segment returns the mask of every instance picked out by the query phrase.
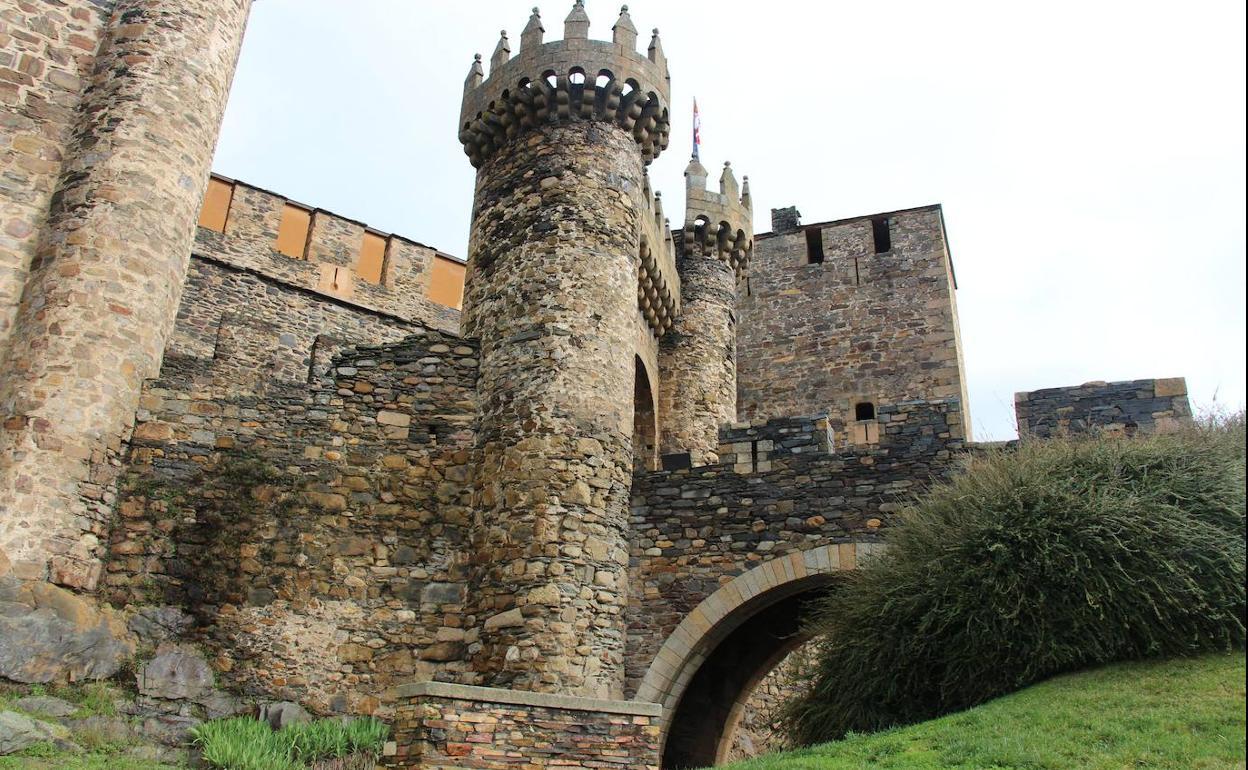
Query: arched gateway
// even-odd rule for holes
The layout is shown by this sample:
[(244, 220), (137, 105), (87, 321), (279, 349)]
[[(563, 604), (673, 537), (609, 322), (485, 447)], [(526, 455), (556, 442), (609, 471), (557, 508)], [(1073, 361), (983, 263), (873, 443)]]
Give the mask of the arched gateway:
[(667, 638), (645, 674), (634, 699), (662, 705), (661, 724), (664, 768), (706, 767), (724, 760), (745, 701), (753, 689), (786, 655), (810, 637), (802, 626), (811, 602), (826, 592), (836, 581), (838, 574), (855, 568), (860, 560), (883, 547), (876, 543), (857, 542), (827, 545), (772, 559), (732, 579), (699, 604)]

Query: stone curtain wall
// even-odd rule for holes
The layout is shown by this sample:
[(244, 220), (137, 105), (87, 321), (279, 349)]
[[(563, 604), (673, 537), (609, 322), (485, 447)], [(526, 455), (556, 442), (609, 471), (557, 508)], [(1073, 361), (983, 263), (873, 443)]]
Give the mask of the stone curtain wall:
[(876, 255), (870, 217), (818, 225), (825, 260), (820, 264), (807, 264), (806, 230), (757, 236), (748, 285), (738, 296), (738, 412), (740, 419), (758, 419), (797, 414), (828, 414), (833, 421), (838, 446), (847, 440), (844, 425), (853, 419), (853, 404), (862, 399), (877, 405), (911, 400), (960, 398), (966, 404), (959, 345), (951, 265), (946, 248), (939, 206), (890, 213), (891, 251)]
[(195, 373), (195, 388), (214, 386), (222, 392), (261, 392), (278, 383), (307, 383), (322, 374), (331, 354), (349, 344), (395, 343), (424, 328), (418, 323), (332, 299), (251, 270), (241, 269), (207, 258), (195, 257), (192, 261), (175, 328), (166, 353), (165, 370), (175, 367)]
[[(829, 454), (826, 418), (787, 418), (724, 430), (720, 465), (636, 475), (631, 510), (631, 551), (628, 660), (626, 692), (632, 695), (664, 641), (680, 621), (724, 583), (767, 560), (829, 544), (871, 540), (926, 483), (949, 472), (954, 456), (964, 448), (961, 407), (957, 400), (901, 403), (880, 409), (881, 440), (878, 446)], [(756, 465), (742, 460), (757, 455)]]
[[(436, 250), (396, 235), (386, 235), (387, 245), (381, 284), (374, 284), (353, 275), (366, 228), (364, 224), (314, 208), (305, 259), (292, 258), (276, 251), (275, 247), (281, 213), (287, 198), (236, 181), (223, 234), (200, 226), (197, 231), (194, 249), (195, 255), (259, 274), (288, 286), (308, 291), (331, 303), (335, 301), (457, 334), (459, 327), (459, 311), (430, 301), (427, 295)], [(331, 280), (334, 268), (340, 268), (336, 289)]]
[(110, 542), (104, 596), (116, 605), (172, 604), (189, 610), (198, 621), (191, 638), (205, 647), (216, 670), (243, 692), (296, 699), (320, 711), (384, 712), (387, 688), (401, 682), (463, 671), (475, 631), (465, 615), (469, 472), (472, 462), (476, 344), (430, 330), (394, 345), (353, 350), (337, 358), (332, 376), (319, 386), (272, 387), (263, 398), (196, 389), (192, 371), (174, 369), (145, 389), (131, 452), (131, 463)]
[(383, 760), (383, 767), (405, 770), (452, 768), (467, 770), (537, 770), (541, 768), (617, 768), (621, 770), (659, 770), (660, 708), (654, 704), (600, 700), (517, 691), (427, 683), (400, 688), (400, 703), (394, 718), (393, 742)]
[(102, 31), (115, 0), (71, 0), (54, 4), (43, 2), (9, 2), (0, 14), (0, 180), (0, 301), (0, 351), (8, 337), (27, 274), (67, 150), (77, 105), (92, 70)]
[(1015, 394), (1015, 410), (1020, 438), (1035, 437), (1044, 438), (1070, 433), (1104, 432), (1115, 436), (1139, 431), (1146, 433), (1172, 431), (1192, 424), (1192, 415), (1184, 377), (1114, 382), (1090, 382), (1079, 386), (1043, 389)]

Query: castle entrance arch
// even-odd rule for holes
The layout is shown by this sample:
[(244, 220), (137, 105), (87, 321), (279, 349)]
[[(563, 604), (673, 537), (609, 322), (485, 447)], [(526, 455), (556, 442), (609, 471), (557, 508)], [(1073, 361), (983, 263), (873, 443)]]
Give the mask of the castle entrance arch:
[(698, 605), (667, 638), (640, 685), (635, 699), (663, 705), (663, 770), (706, 767), (725, 760), (745, 702), (757, 684), (791, 652), (811, 637), (803, 625), (815, 601), (826, 594), (859, 560), (882, 546), (871, 543), (849, 543), (824, 546), (768, 561), (731, 580)]

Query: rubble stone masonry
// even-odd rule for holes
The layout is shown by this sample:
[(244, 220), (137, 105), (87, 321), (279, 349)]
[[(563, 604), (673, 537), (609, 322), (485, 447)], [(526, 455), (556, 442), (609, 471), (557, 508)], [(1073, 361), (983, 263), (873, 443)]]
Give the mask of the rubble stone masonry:
[(456, 677), (467, 669), (467, 647), (477, 632), (466, 613), (470, 475), (475, 419), (476, 344), (429, 330), (387, 346), (355, 348), (334, 359), (328, 375), (314, 382), (271, 385), (263, 395), (220, 391), (210, 365), (195, 359), (169, 359), (163, 375), (144, 390), (112, 538), (102, 596), (117, 606), (169, 605), (186, 608), (197, 620), (190, 638), (204, 646), (222, 677), (245, 692), (299, 700), (318, 711), (369, 713), (389, 710), (397, 683), (443, 676)]
[(630, 510), (632, 533), (627, 692), (632, 695), (673, 628), (724, 583), (769, 560), (832, 544), (874, 541), (916, 492), (953, 469), (955, 457), (964, 447), (961, 405), (955, 400), (893, 404), (879, 412), (881, 435), (878, 445), (832, 452), (827, 417), (785, 418), (733, 426), (721, 431), (720, 464), (637, 475)]
[[(738, 300), (738, 413), (742, 419), (762, 419), (786, 415), (827, 413), (832, 418), (837, 445), (853, 440), (848, 428), (856, 403), (869, 402), (875, 407), (909, 400), (959, 398), (967, 405), (959, 338), (953, 276), (939, 205), (758, 235), (747, 289)], [(888, 234), (888, 243), (876, 242), (873, 220), (879, 220)]]
[(121, 0), (113, 9), (76, 116), (47, 218), (41, 231), (4, 354), (0, 396), (0, 511), (0, 546), (21, 576), (93, 589), (101, 573), (101, 539), (113, 502), (111, 490), (120, 450), (132, 423), (143, 379), (156, 376), (184, 282), (198, 209), (208, 180), (209, 167), (250, 4), (248, 0)]
[(659, 770), (659, 708), (654, 704), (602, 700), (487, 688), (423, 683), (400, 688), (401, 703), (395, 716), (394, 741), (382, 763), (385, 767), (406, 770), (450, 767), (468, 770), (508, 770), (520, 766), (530, 770), (545, 768), (618, 768), (622, 770)]
[(8, 338), (21, 295), (75, 125), (75, 111), (93, 71), (100, 38), (116, 0), (71, 0), (59, 3), (33, 2), (9, 2), (0, 13), (0, 216), (0, 351)]
[(483, 341), (479, 384), (481, 463), (474, 556), (481, 570), (475, 593), (483, 623), (482, 645), (475, 659), (484, 684), (603, 697), (619, 693), (622, 677), (627, 554), (627, 497), (631, 479), (635, 355), (634, 351), (640, 215), (644, 208), (642, 158), (632, 135), (599, 121), (542, 126), (515, 140), (508, 152), (491, 157), (478, 171), (463, 320), (464, 332)]
[(1192, 424), (1192, 416), (1185, 379), (1180, 377), (1113, 382), (1090, 382), (1079, 386), (1051, 388), (1015, 394), (1015, 408), (1020, 438), (1045, 438), (1057, 435), (1098, 432), (1114, 435), (1173, 431)]

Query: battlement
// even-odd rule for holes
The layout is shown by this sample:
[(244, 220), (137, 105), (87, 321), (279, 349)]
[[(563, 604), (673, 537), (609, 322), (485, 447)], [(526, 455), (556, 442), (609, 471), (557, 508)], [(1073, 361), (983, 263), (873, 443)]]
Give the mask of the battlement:
[(649, 178), (647, 174), (644, 189), (647, 216), (642, 217), (641, 264), (638, 274), (638, 307), (656, 337), (660, 337), (668, 331), (680, 310), (680, 279), (675, 260), (675, 246), (669, 222), (663, 211), (661, 193), (651, 190)]
[(624, 5), (614, 26), (611, 42), (588, 39), (590, 21), (581, 0), (577, 0), (565, 21), (564, 39), (543, 43), (544, 27), (536, 7), (521, 35), (520, 51), (513, 57), (505, 29), (490, 60), (488, 80), (478, 53), (467, 76), (461, 113), (459, 138), (474, 167), (480, 167), (498, 148), (535, 125), (576, 120), (593, 120), (614, 123), (633, 134), (648, 164), (667, 146), (670, 127), (668, 108), (670, 74), (656, 28), (645, 56), (636, 51), (637, 32)]
[(683, 231), (683, 245), (685, 255), (715, 256), (728, 263), (739, 278), (747, 271), (753, 248), (752, 208), (748, 177), (743, 177), (743, 184), (739, 187), (729, 162), (725, 162), (720, 178), (718, 192), (707, 189), (707, 171), (695, 156), (685, 170), (686, 184), (686, 214)]
[(218, 175), (213, 175), (203, 202), (193, 253), (240, 269), (249, 270), (288, 285), (330, 297), (344, 303), (406, 320), (426, 323), (448, 331), (456, 331), (463, 286), (463, 263), (451, 256), (400, 235), (383, 232), (350, 218), (288, 199), (282, 195)]

